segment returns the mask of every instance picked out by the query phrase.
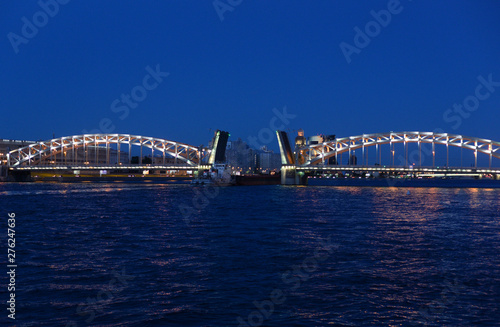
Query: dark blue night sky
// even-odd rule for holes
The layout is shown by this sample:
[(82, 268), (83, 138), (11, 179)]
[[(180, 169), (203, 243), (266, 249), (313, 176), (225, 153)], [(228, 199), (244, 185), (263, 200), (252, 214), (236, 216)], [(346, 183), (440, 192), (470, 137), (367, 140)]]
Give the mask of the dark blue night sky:
[[(0, 54), (0, 76), (1, 138), (37, 140), (76, 134), (101, 128), (116, 133), (129, 133), (164, 138), (196, 145), (207, 143), (215, 129), (229, 130), (232, 138), (239, 137), (246, 140), (268, 127), (274, 116), (273, 108), (295, 115), (283, 129), (291, 131), (304, 128), (307, 136), (322, 133), (343, 136), (380, 132), (413, 130), (432, 131), (438, 128), (447, 132), (500, 140), (498, 119), (500, 110), (500, 2), (492, 1), (257, 1), (243, 0), (195, 1), (75, 1), (47, 7), (53, 17), (38, 13), (43, 9), (37, 1), (3, 1), (0, 7), (0, 29), (3, 39)], [(356, 40), (359, 46), (346, 58), (340, 44), (352, 50)], [(355, 27), (373, 36), (356, 37)], [(463, 105), (464, 99), (469, 109), (453, 109), (454, 104)], [(151, 70), (160, 70), (160, 76), (147, 77)], [(135, 88), (128, 105), (124, 99)], [(29, 28), (35, 19), (37, 33)], [(480, 87), (480, 75), (487, 85)]]

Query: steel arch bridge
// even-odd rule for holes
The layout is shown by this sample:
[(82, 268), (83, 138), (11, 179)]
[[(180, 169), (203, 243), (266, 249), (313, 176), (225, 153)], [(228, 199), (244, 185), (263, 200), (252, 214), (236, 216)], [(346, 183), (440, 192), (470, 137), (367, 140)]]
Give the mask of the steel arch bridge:
[[(500, 179), (500, 168), (492, 168), (492, 158), (500, 159), (500, 142), (474, 137), (446, 133), (428, 132), (397, 132), (366, 134), (333, 139), (322, 142), (320, 137), (319, 143), (297, 146), (293, 152), (287, 133), (283, 131), (276, 131), (279, 144), (282, 164), (281, 171), (281, 183), (285, 185), (307, 185), (307, 178), (312, 175), (349, 171), (361, 174), (381, 173), (390, 175), (401, 174), (413, 174), (433, 176), (469, 176), (479, 177), (487, 175), (491, 178)], [(449, 159), (449, 146), (457, 147), (474, 152), (474, 167), (467, 168), (450, 166)], [(446, 165), (437, 168), (435, 164), (436, 152), (435, 145), (446, 145)], [(382, 145), (389, 144), (392, 158), (392, 165), (382, 165)], [(400, 165), (394, 165), (395, 149), (395, 144), (404, 144), (404, 157), (398, 157)], [(478, 153), (487, 155), (489, 159), (489, 168), (478, 168)], [(376, 148), (376, 164), (368, 165), (368, 150), (371, 146)], [(418, 151), (411, 151), (413, 165), (409, 165), (408, 159), (409, 143), (418, 143)], [(432, 166), (422, 166), (422, 154), (424, 150), (426, 155), (432, 155)], [(362, 159), (360, 165), (351, 157), (351, 153), (362, 149)], [(348, 165), (338, 160), (338, 156), (349, 152), (349, 160)], [(297, 144), (304, 144), (305, 138), (301, 135), (297, 140)], [(432, 150), (427, 148), (422, 149), (423, 144), (432, 145)], [(419, 159), (414, 160), (417, 154)]]
[[(194, 167), (201, 165), (203, 160), (210, 150), (196, 147), (182, 143), (158, 138), (126, 134), (84, 134), (57, 138), (45, 141), (40, 141), (12, 151), (7, 154), (8, 166), (12, 169), (55, 164), (78, 165), (87, 164), (91, 161), (108, 165), (113, 164), (119, 165), (131, 163), (132, 146), (140, 147), (140, 163), (142, 163), (143, 149), (150, 149), (152, 159), (157, 152), (162, 155), (164, 165), (167, 158), (173, 158), (175, 164)], [(121, 162), (121, 146), (128, 146), (128, 162)], [(111, 151), (116, 158), (116, 162), (111, 163)]]
[(365, 148), (375, 146), (377, 158), (381, 158), (381, 153), (379, 146), (387, 144), (391, 145), (391, 150), (394, 166), (394, 144), (403, 143), (405, 148), (405, 155), (407, 163), (407, 145), (410, 143), (417, 143), (419, 150), (419, 166), (421, 166), (421, 144), (432, 144), (433, 165), (434, 167), (435, 153), (435, 145), (445, 145), (447, 150), (447, 166), (449, 166), (449, 156), (448, 147), (452, 146), (473, 151), (475, 156), (475, 165), (477, 168), (477, 157), (479, 153), (488, 155), (490, 167), (492, 163), (492, 158), (496, 158), (500, 159), (500, 142), (474, 137), (446, 133), (424, 132), (413, 131), (415, 132), (397, 132), (366, 134), (355, 136), (349, 136), (317, 144), (312, 144), (298, 149), (296, 154), (300, 154), (306, 161), (298, 166), (311, 166), (323, 164), (328, 159), (334, 157), (338, 163), (338, 155), (344, 153), (350, 153), (353, 151), (361, 149), (363, 153), (363, 159), (365, 154)]

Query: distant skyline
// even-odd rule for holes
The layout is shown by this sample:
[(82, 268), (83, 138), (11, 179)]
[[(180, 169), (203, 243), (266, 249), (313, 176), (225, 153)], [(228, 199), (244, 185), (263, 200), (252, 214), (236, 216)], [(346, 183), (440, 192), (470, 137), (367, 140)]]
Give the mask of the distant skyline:
[(40, 0), (27, 2), (6, 1), (1, 4), (0, 30), (4, 40), (0, 55), (2, 95), (0, 101), (2, 110), (0, 138), (36, 140), (95, 131), (135, 134), (164, 138), (194, 145), (207, 144), (216, 129), (230, 131), (232, 141), (240, 137), (247, 143), (257, 142), (277, 151), (277, 141), (268, 135), (275, 127), (294, 132), (303, 127), (306, 135), (335, 134), (339, 137), (359, 134), (395, 131), (439, 131), (500, 140), (498, 120), (500, 112), (500, 20), (500, 3), (496, 1), (334, 1), (281, 1), (277, 2), (233, 1), (171, 1), (165, 2)]

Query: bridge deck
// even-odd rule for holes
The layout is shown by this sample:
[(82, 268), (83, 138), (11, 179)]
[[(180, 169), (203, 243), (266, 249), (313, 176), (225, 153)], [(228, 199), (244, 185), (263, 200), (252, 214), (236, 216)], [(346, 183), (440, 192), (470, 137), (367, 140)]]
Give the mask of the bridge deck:
[(431, 173), (467, 173), (496, 174), (500, 174), (500, 168), (477, 168), (469, 167), (471, 168), (457, 167), (435, 167), (415, 166), (411, 167), (405, 166), (406, 167), (396, 166), (384, 166), (376, 165), (372, 166), (354, 165), (325, 165), (303, 166), (283, 166), (283, 168), (289, 168), (301, 171), (354, 171), (387, 172), (408, 172)]
[(135, 169), (154, 170), (189, 170), (206, 169), (210, 169), (210, 165), (202, 165), (198, 166), (188, 165), (142, 165), (138, 164), (132, 165), (127, 164), (119, 165), (111, 165), (105, 164), (103, 165), (57, 165), (35, 166), (21, 166), (11, 167), (8, 169), (13, 170), (35, 171), (42, 170), (131, 170)]

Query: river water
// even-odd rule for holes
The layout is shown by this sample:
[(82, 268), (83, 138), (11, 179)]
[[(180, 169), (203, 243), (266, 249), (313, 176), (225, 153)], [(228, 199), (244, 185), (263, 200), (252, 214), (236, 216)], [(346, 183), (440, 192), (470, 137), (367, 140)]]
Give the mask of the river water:
[[(83, 183), (79, 184), (28, 183), (24, 184), (0, 184), (0, 203), (2, 210), (2, 246), (5, 250), (1, 263), (4, 268), (7, 263), (7, 213), (16, 213), (16, 326), (414, 326), (499, 326), (500, 315), (500, 189), (490, 188), (433, 187), (255, 186), (218, 188), (168, 184)], [(4, 271), (0, 295), (5, 307), (0, 321), (1, 325), (14, 325), (14, 321), (7, 318), (8, 280)]]

